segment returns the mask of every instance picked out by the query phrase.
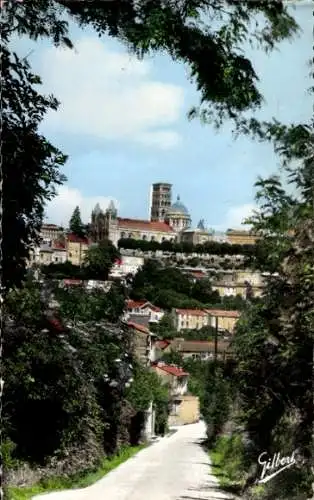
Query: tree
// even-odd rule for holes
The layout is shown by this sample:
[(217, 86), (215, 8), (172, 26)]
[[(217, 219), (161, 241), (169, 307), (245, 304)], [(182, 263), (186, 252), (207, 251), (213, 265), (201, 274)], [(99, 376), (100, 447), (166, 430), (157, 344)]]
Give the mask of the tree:
[(65, 178), (58, 169), (65, 163), (66, 157), (45, 138), (38, 131), (42, 120), (48, 110), (58, 110), (58, 101), (51, 96), (47, 97), (40, 95), (37, 91), (37, 86), (41, 84), (40, 78), (31, 72), (29, 65), (26, 60), (20, 60), (15, 54), (10, 52), (5, 44), (7, 40), (4, 24), (3, 27), (1, 47), (2, 71), (2, 119), (1, 142), (3, 185), (3, 197), (2, 230), (3, 236), (2, 249), (3, 253), (2, 274), (3, 285), (7, 288), (21, 283), (25, 275), (26, 264), (29, 257), (29, 251), (35, 244), (39, 244), (39, 233), (44, 214), (44, 205), (56, 194), (55, 187), (63, 183)]
[(109, 241), (103, 241), (98, 244), (91, 246), (86, 253), (84, 267), (84, 274), (90, 279), (107, 280), (111, 268), (116, 260), (120, 255), (118, 251), (114, 245)]
[(69, 231), (77, 236), (81, 237), (85, 236), (85, 227), (81, 219), (81, 216), (79, 206), (76, 206), (70, 219), (69, 224)]
[(101, 6), (94, 0), (85, 5), (72, 1), (59, 0), (55, 2), (42, 3), (33, 0), (31, 4), (24, 2), (17, 5), (9, 4), (5, 12), (4, 21), (19, 34), (27, 33), (34, 39), (45, 36), (51, 37), (54, 43), (64, 43), (71, 46), (68, 36), (68, 24), (64, 21), (65, 13), (82, 26), (93, 26), (100, 35), (107, 34), (117, 38), (123, 42), (140, 57), (150, 53), (166, 51), (174, 60), (182, 63), (188, 67), (201, 95), (201, 105), (199, 110), (194, 110), (194, 114), (198, 113), (204, 119), (219, 124), (227, 117), (237, 122), (243, 112), (261, 106), (263, 99), (257, 87), (257, 76), (251, 63), (242, 52), (243, 39), (271, 51), (282, 39), (293, 37), (297, 30), (296, 24), (281, 1), (273, 3), (267, 1), (255, 2), (245, 0), (241, 3), (230, 0), (219, 2), (212, 0), (191, 2), (186, 0), (180, 2), (155, 0), (149, 3), (144, 0), (136, 2), (104, 2)]
[(177, 332), (175, 328), (173, 318), (171, 314), (172, 313), (165, 313), (161, 320), (158, 323), (151, 326), (151, 330), (161, 339), (169, 339), (174, 338), (177, 334)]
[[(213, 292), (211, 286), (211, 282), (208, 280), (199, 280), (194, 283), (194, 284), (192, 288), (191, 295), (194, 299), (200, 301), (198, 302), (207, 303), (212, 303), (213, 301), (217, 302), (217, 293)], [(218, 294), (218, 300), (219, 298), (219, 292)]]
[[(262, 251), (257, 255), (259, 268), (269, 270), (276, 270), (276, 274), (269, 278), (262, 304), (252, 304), (237, 325), (233, 346), (237, 361), (237, 390), (240, 396), (242, 419), (253, 443), (252, 452), (262, 449), (273, 450), (279, 446), (282, 452), (288, 453), (288, 449), (299, 449), (304, 462), (295, 469), (284, 484), (273, 481), (269, 491), (270, 497), (287, 498), (297, 494), (308, 498), (311, 490), (312, 437), (313, 419), (313, 381), (314, 323), (313, 319), (314, 281), (313, 269), (314, 245), (314, 183), (313, 131), (307, 126), (277, 127), (269, 130), (277, 142), (279, 152), (283, 155), (285, 169), (295, 187), (294, 195), (287, 194), (279, 177), (259, 181), (257, 197), (261, 204), (261, 210), (250, 220), (262, 236), (259, 246)], [(292, 159), (299, 160), (298, 166), (289, 166)], [(253, 480), (258, 472), (254, 469), (249, 480)]]
[(125, 301), (123, 290), (117, 285), (113, 285), (108, 293), (101, 290), (95, 290), (87, 291), (83, 288), (65, 289), (57, 289), (55, 295), (60, 305), (59, 311), (62, 317), (68, 320), (74, 321), (93, 322), (104, 320), (114, 323), (118, 321), (122, 314), (124, 309)]

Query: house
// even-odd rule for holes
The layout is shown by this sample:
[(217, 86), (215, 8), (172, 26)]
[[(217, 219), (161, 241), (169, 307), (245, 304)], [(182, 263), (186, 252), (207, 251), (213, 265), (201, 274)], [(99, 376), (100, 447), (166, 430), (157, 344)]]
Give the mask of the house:
[(57, 241), (54, 241), (52, 244), (53, 255), (52, 256), (53, 263), (65, 263), (67, 259), (67, 252), (66, 247), (64, 244)]
[(47, 243), (57, 239), (63, 232), (63, 229), (58, 226), (57, 225), (48, 223), (43, 223), (40, 230), (40, 235), (41, 241)]
[(48, 265), (52, 263), (53, 263), (53, 250), (50, 245), (50, 244), (45, 243), (41, 245), (39, 251), (39, 264), (42, 265)]
[(163, 381), (163, 383), (167, 384), (169, 388), (169, 393), (171, 397), (181, 396), (187, 393), (188, 387), (188, 380), (189, 374), (181, 368), (173, 365), (169, 365), (161, 361), (152, 363), (152, 368)]
[(228, 229), (226, 233), (228, 243), (232, 244), (247, 245), (254, 245), (259, 238), (259, 236), (249, 231), (243, 230)]
[(208, 314), (204, 310), (198, 309), (173, 309), (172, 314), (174, 321), (174, 325), (177, 331), (180, 331), (184, 329), (200, 329), (208, 325)]
[(204, 310), (209, 315), (209, 320), (208, 324), (213, 327), (217, 327), (219, 331), (226, 331), (232, 333), (240, 316), (240, 312), (235, 310), (231, 310), (209, 309)]
[(221, 297), (225, 297), (234, 296), (232, 297), (240, 296), (244, 299), (248, 299), (249, 287), (253, 297), (260, 297), (263, 295), (265, 287), (262, 285), (250, 285), (250, 283), (246, 284), (238, 283), (233, 283), (220, 281), (212, 285), (212, 290), (218, 292)]
[[(157, 343), (156, 348), (156, 354), (160, 353), (160, 349), (164, 353), (169, 353), (173, 351), (180, 353), (184, 359), (190, 358), (204, 360), (213, 360), (215, 355), (215, 341), (191, 340), (186, 340), (182, 338), (176, 338), (170, 341), (163, 341), (166, 343), (162, 346)], [(225, 359), (231, 355), (230, 342), (225, 340), (218, 340), (217, 345), (217, 359)]]
[(153, 323), (157, 323), (161, 320), (164, 315), (164, 311), (158, 307), (155, 306), (149, 302), (144, 300), (138, 301), (128, 300), (126, 304), (126, 318), (130, 315), (139, 315), (149, 317), (149, 322)]
[(130, 256), (122, 255), (120, 259), (115, 262), (109, 274), (114, 277), (124, 277), (128, 275), (134, 276), (144, 264), (144, 257), (134, 256)]
[(168, 425), (184, 425), (198, 422), (200, 417), (200, 406), (198, 397), (188, 394), (188, 383), (189, 373), (181, 368), (174, 365), (169, 365), (161, 361), (152, 363), (152, 368), (162, 380), (164, 384), (169, 387), (170, 404), (168, 421)]
[(133, 340), (134, 342), (134, 349), (137, 356), (144, 366), (150, 366), (150, 363), (156, 361), (156, 349), (155, 345), (156, 341), (156, 336), (150, 331), (148, 327), (131, 321), (127, 321), (127, 324), (134, 334)]
[(263, 295), (265, 284), (265, 278), (262, 273), (245, 270), (240, 271), (230, 272), (225, 271), (219, 280), (212, 285), (212, 289), (218, 291), (219, 295), (223, 297), (226, 296), (236, 296), (238, 295), (245, 299), (248, 298), (249, 294), (254, 297), (259, 297)]
[[(156, 357), (155, 345), (156, 337), (149, 329), (143, 325), (142, 325), (129, 321), (126, 324), (133, 334), (134, 351), (139, 361), (145, 366), (149, 367), (155, 361)], [(153, 403), (151, 402), (146, 412), (145, 419), (144, 439), (150, 440), (155, 433), (155, 411), (153, 407)]]
[(81, 266), (84, 262), (85, 256), (87, 251), (89, 247), (89, 240), (84, 237), (80, 237), (70, 233), (67, 235), (66, 240), (67, 260), (71, 262), (74, 265)]

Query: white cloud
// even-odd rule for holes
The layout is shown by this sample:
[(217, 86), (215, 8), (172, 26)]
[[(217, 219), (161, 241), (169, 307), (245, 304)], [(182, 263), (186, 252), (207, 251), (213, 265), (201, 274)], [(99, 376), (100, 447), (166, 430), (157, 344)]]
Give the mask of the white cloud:
[(53, 132), (81, 135), (91, 135), (98, 138), (110, 140), (122, 139), (163, 148), (173, 147), (178, 144), (179, 136), (173, 128), (180, 117), (183, 103), (183, 89), (178, 86), (153, 80), (150, 62), (140, 61), (134, 56), (109, 50), (101, 40), (86, 37), (80, 39), (73, 50), (51, 47), (43, 51), (40, 71), (47, 89), (57, 97), (61, 103), (57, 112), (50, 112), (46, 118), (45, 125)]
[(170, 149), (179, 145), (181, 141), (181, 137), (176, 132), (172, 131), (158, 131), (145, 133), (140, 134), (137, 138), (138, 141), (145, 145), (159, 146), (163, 150)]
[(219, 225), (213, 226), (213, 228), (219, 231), (229, 229), (239, 229), (248, 230), (250, 226), (246, 224), (243, 224), (244, 220), (253, 215), (253, 212), (258, 210), (257, 209), (256, 205), (252, 204), (244, 204), (239, 206), (231, 207), (227, 212), (223, 223)]
[(46, 206), (46, 211), (47, 220), (52, 223), (59, 224), (65, 227), (67, 225), (75, 207), (79, 206), (83, 222), (87, 223), (90, 219), (91, 212), (98, 202), (100, 206), (104, 211), (107, 207), (112, 199), (118, 209), (119, 203), (113, 198), (98, 196), (93, 196), (89, 197), (83, 196), (79, 190), (65, 186), (61, 186), (58, 191), (58, 195)]

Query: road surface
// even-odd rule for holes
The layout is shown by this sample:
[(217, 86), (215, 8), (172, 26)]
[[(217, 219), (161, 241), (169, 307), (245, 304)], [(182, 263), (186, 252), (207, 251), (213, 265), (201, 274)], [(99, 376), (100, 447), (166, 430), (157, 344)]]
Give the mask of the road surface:
[(208, 455), (202, 448), (200, 444), (205, 437), (205, 425), (201, 422), (183, 427), (169, 437), (166, 437), (144, 449), (91, 486), (83, 489), (49, 493), (35, 496), (32, 500), (220, 500), (229, 499), (234, 497), (219, 490), (216, 478), (210, 474), (210, 463)]

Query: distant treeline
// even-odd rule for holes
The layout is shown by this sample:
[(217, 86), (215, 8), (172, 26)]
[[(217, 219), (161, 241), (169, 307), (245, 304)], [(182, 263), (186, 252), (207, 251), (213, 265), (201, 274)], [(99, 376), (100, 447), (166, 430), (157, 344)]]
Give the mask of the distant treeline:
[(168, 241), (164, 241), (160, 243), (156, 241), (151, 241), (136, 239), (127, 238), (118, 240), (118, 247), (124, 249), (130, 249), (146, 251), (155, 251), (159, 250), (174, 253), (178, 253), (193, 254), (191, 253), (218, 255), (222, 256), (227, 255), (241, 255), (249, 257), (255, 255), (255, 245), (249, 245), (231, 244), (223, 242), (209, 241), (203, 244), (194, 245), (186, 242), (180, 243)]

